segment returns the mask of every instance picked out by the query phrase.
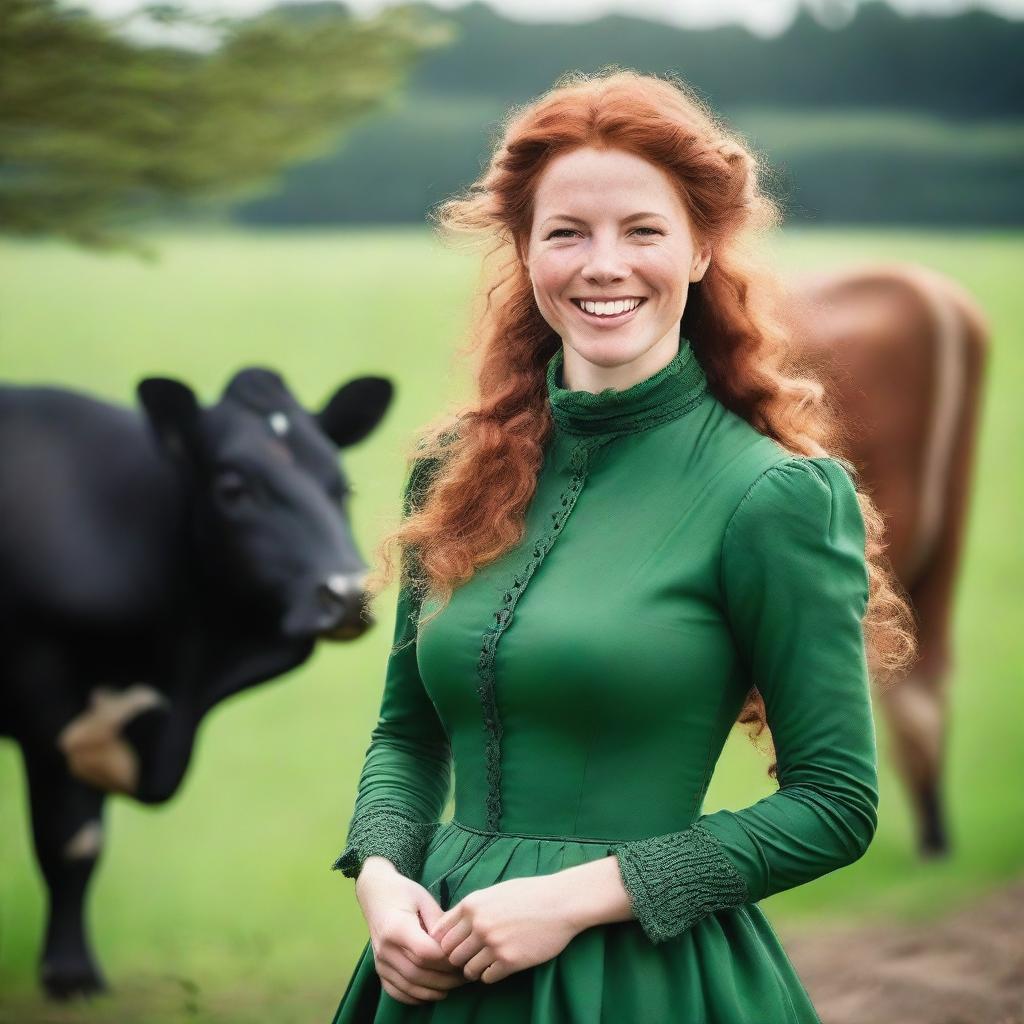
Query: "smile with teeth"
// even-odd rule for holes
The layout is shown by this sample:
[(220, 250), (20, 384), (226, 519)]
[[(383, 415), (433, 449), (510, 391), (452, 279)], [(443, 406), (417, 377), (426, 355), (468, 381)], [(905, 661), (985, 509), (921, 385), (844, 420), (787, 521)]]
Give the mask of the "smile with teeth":
[(579, 308), (590, 315), (602, 318), (611, 319), (629, 314), (647, 299), (641, 298), (633, 298), (614, 301), (593, 301), (574, 298), (570, 300)]

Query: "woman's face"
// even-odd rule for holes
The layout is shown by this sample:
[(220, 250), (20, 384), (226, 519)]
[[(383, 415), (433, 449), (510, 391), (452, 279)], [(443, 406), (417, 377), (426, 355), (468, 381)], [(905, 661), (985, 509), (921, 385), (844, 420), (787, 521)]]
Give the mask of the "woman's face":
[[(668, 363), (678, 350), (680, 325), (690, 281), (700, 280), (710, 260), (710, 252), (697, 249), (687, 211), (667, 174), (654, 164), (624, 151), (583, 147), (556, 157), (545, 169), (537, 185), (526, 262), (538, 307), (545, 320), (564, 342), (566, 387), (591, 390), (609, 386), (620, 389), (649, 376)], [(624, 305), (586, 309), (584, 303), (593, 300), (626, 301)]]

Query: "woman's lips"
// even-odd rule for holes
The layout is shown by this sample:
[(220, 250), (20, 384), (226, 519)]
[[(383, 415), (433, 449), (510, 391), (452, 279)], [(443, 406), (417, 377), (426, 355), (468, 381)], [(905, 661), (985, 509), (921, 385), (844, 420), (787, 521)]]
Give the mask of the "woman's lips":
[(613, 315), (599, 315), (589, 313), (575, 302), (570, 302), (573, 306), (589, 323), (596, 324), (619, 325), (629, 320), (640, 310), (647, 300), (644, 298), (631, 310)]

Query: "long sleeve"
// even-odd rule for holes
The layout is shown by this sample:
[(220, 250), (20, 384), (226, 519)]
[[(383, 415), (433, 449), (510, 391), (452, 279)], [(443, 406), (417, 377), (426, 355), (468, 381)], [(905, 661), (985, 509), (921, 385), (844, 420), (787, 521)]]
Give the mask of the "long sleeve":
[(876, 743), (862, 624), (868, 596), (864, 525), (853, 482), (841, 464), (832, 458), (790, 458), (760, 474), (734, 511), (724, 534), (721, 558), (721, 589), (725, 611), (742, 661), (763, 697), (777, 757), (779, 790), (744, 809), (703, 814), (684, 831), (623, 844), (615, 850), (635, 915), (652, 941), (665, 941), (714, 911), (758, 901), (854, 862), (865, 852), (876, 830), (878, 800)]
[[(366, 858), (374, 854), (388, 858), (402, 874), (418, 880), (427, 846), (447, 802), (451, 779), (451, 752), (449, 739), (421, 679), (417, 666), (415, 633), (420, 603), (403, 580), (397, 603), (394, 646), (387, 662), (382, 703), (358, 783), (356, 800), (345, 847), (332, 866), (348, 877), (358, 877)], [(404, 491), (403, 508), (407, 516), (430, 463), (422, 459), (414, 464)]]

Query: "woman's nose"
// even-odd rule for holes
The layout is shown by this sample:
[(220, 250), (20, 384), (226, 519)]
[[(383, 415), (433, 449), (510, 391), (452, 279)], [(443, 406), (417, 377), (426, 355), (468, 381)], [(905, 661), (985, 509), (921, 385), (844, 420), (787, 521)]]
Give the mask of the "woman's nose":
[(617, 243), (595, 241), (589, 246), (581, 273), (587, 280), (598, 281), (618, 280), (626, 277), (630, 274), (630, 269), (621, 252)]

